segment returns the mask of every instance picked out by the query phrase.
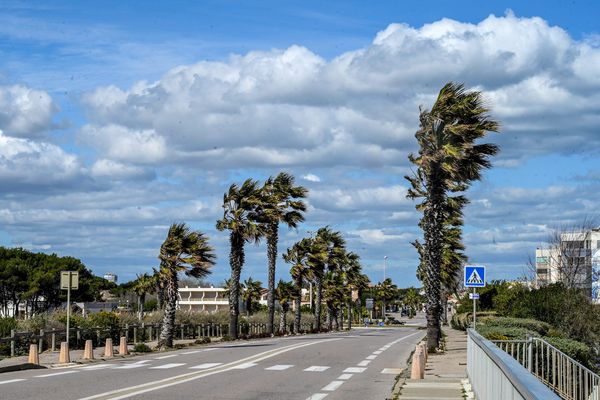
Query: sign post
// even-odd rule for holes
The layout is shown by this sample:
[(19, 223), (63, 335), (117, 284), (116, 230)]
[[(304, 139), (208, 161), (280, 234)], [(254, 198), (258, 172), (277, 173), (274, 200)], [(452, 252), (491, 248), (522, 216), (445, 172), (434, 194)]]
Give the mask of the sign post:
[(71, 290), (78, 290), (78, 271), (61, 271), (60, 286), (62, 290), (67, 290), (67, 311), (66, 334), (66, 342), (69, 343), (70, 325), (70, 298)]
[(485, 287), (485, 266), (466, 265), (464, 268), (464, 286), (467, 288), (472, 288), (473, 290), (469, 297), (473, 299), (473, 329), (476, 329), (476, 300), (480, 297), (476, 292), (476, 287)]

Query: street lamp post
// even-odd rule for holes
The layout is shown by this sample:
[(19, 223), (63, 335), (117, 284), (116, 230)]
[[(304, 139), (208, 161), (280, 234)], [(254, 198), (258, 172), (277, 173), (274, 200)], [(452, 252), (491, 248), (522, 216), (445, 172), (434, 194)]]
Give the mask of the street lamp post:
[(386, 256), (384, 256), (384, 261), (383, 276), (385, 282), (386, 276), (386, 266), (388, 257)]

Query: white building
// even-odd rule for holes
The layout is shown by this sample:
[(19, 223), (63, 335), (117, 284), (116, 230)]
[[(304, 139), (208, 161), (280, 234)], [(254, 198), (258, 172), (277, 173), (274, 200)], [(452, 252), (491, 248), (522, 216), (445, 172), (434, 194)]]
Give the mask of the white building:
[(209, 288), (197, 287), (191, 288), (187, 286), (183, 288), (179, 288), (177, 307), (182, 310), (198, 311), (215, 312), (229, 309), (229, 303), (225, 288), (207, 287)]
[(600, 269), (600, 229), (591, 229), (586, 231), (576, 232), (569, 232), (560, 234), (560, 239), (547, 248), (537, 248), (535, 261), (536, 271), (536, 283), (538, 287), (547, 284), (558, 282), (564, 282), (567, 286), (581, 288), (591, 297), (594, 302), (600, 303), (600, 283), (599, 279)]

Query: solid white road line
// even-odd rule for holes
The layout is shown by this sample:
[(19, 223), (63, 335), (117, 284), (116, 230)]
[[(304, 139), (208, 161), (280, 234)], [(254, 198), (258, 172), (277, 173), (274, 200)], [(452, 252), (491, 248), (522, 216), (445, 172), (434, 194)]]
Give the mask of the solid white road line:
[(183, 355), (195, 354), (206, 351), (204, 350), (193, 350), (195, 351), (191, 351), (180, 353)]
[(322, 372), (330, 368), (329, 366), (312, 366), (303, 370), (303, 371), (308, 372)]
[(308, 400), (320, 400), (324, 399), (327, 395), (328, 394), (322, 393), (316, 393), (306, 399)]
[(222, 363), (205, 363), (195, 366), (189, 368), (191, 369), (206, 369), (222, 365)]
[(177, 367), (182, 366), (187, 364), (185, 363), (170, 363), (168, 364), (161, 365), (159, 366), (151, 367), (148, 369), (168, 369)]
[(0, 380), (0, 385), (5, 384), (17, 382), (24, 381), (27, 379), (11, 379), (13, 380), (1, 381)]
[(177, 354), (173, 354), (171, 355), (167, 355), (159, 357), (154, 358), (155, 360), (159, 360), (175, 357), (179, 355)]
[(341, 386), (344, 382), (345, 381), (339, 381), (335, 380), (337, 381), (333, 381), (321, 389), (324, 391), (334, 391)]
[(350, 367), (348, 368), (347, 368), (342, 372), (347, 373), (361, 373), (365, 371), (366, 369), (367, 368)]
[(147, 367), (149, 366), (145, 364), (135, 363), (131, 363), (133, 364), (128, 364), (116, 367), (113, 369), (133, 369), (143, 367)]
[(40, 378), (45, 377), (50, 377), (60, 375), (75, 373), (79, 372), (80, 371), (69, 370), (71, 371), (67, 371), (55, 373), (40, 375), (34, 377)]
[(276, 365), (266, 368), (265, 369), (265, 370), (276, 371), (280, 371), (288, 369), (294, 366), (295, 365)]
[(360, 367), (365, 367), (372, 361), (368, 360), (364, 360), (360, 362), (357, 365)]
[(233, 367), (230, 369), (247, 369), (253, 367), (257, 365), (256, 363), (251, 363), (251, 362), (249, 363), (244, 363)]
[(105, 368), (109, 368), (114, 366), (114, 364), (94, 364), (96, 365), (92, 365), (79, 368), (79, 370), (96, 370)]
[(346, 380), (350, 379), (353, 375), (354, 374), (343, 374), (339, 376), (336, 380)]

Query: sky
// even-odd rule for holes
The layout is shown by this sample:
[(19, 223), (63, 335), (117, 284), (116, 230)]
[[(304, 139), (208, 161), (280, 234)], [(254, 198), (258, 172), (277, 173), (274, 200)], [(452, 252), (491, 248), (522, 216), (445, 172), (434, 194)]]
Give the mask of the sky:
[[(79, 258), (98, 275), (113, 271), (124, 282), (157, 266), (157, 253), (171, 223), (183, 221), (208, 235), (219, 259), (208, 280), (219, 285), (229, 275), (227, 234), (215, 230), (215, 221), (222, 216), (222, 195), (229, 186), (249, 178), (261, 180), (285, 170), (309, 190), (307, 221), (296, 230), (281, 229), (280, 252), (325, 224), (344, 233), (349, 249), (361, 255), (364, 270), (375, 283), (383, 278), (384, 256), (388, 256), (386, 274), (402, 287), (420, 284), (415, 276), (418, 255), (410, 243), (421, 236), (414, 202), (406, 198), (407, 183), (403, 176), (412, 172), (407, 156), (417, 150), (415, 138), (420, 107), (429, 108), (445, 82), (455, 81), (482, 92), (493, 117), (501, 123), (501, 132), (485, 139), (502, 147), (492, 169), (466, 193), (471, 201), (465, 211), (465, 241), (470, 262), (488, 265), (488, 279), (515, 279), (530, 272), (527, 261), (555, 228), (595, 218), (600, 180), (600, 34), (596, 21), (600, 6), (595, 1), (428, 1), (418, 2), (286, 1), (52, 2), (4, 0), (0, 12), (0, 244)], [(266, 245), (247, 245), (247, 261), (242, 276), (266, 281)], [(278, 277), (288, 279), (289, 266), (279, 259)]]

